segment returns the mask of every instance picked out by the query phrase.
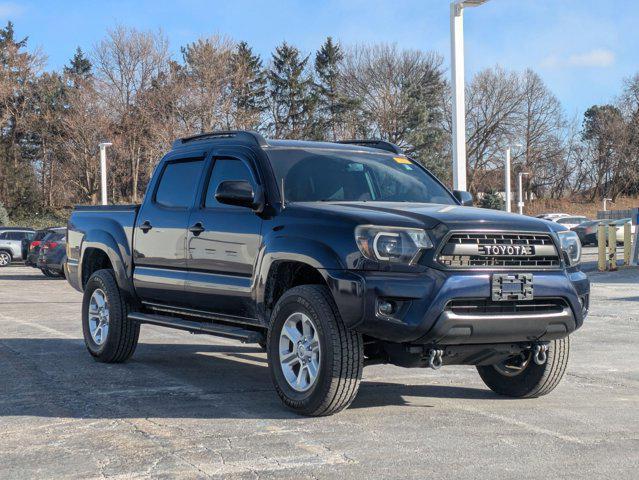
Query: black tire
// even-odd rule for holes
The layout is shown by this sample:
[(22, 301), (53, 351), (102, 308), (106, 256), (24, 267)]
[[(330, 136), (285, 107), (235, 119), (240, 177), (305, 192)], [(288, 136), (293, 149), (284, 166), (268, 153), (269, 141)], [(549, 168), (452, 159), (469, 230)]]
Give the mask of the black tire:
[(8, 251), (4, 250), (0, 250), (0, 268), (9, 266), (12, 262), (12, 254)]
[[(329, 291), (325, 286), (315, 285), (302, 285), (287, 291), (278, 301), (273, 311), (267, 339), (267, 352), (272, 380), (279, 396), (285, 405), (297, 413), (309, 416), (325, 416), (334, 414), (348, 407), (356, 396), (363, 371), (363, 343), (361, 334), (348, 330), (345, 326)], [(317, 378), (308, 391), (301, 392), (294, 390), (289, 384), (285, 377), (280, 364), (280, 334), (283, 326), (289, 316), (297, 311), (307, 315), (317, 327), (317, 332), (320, 344), (320, 360)]]
[[(92, 274), (85, 287), (82, 308), (82, 325), (85, 343), (90, 354), (98, 361), (106, 363), (119, 363), (128, 360), (134, 352), (138, 342), (140, 327), (139, 323), (128, 319), (130, 304), (117, 286), (113, 270), (98, 270)], [(89, 321), (89, 307), (93, 293), (98, 289), (102, 290), (106, 296), (109, 314), (108, 333), (105, 340), (99, 346), (94, 340), (90, 332)]]
[(554, 390), (560, 382), (566, 370), (568, 362), (570, 346), (569, 337), (563, 339), (552, 341), (548, 344), (547, 361), (542, 365), (537, 365), (531, 358), (527, 366), (518, 374), (514, 376), (507, 376), (503, 374), (494, 366), (476, 366), (480, 376), (488, 388), (501, 395), (520, 398), (533, 398), (545, 395)]
[(59, 278), (63, 276), (56, 272), (48, 268), (41, 268), (42, 273), (47, 277), (52, 278)]

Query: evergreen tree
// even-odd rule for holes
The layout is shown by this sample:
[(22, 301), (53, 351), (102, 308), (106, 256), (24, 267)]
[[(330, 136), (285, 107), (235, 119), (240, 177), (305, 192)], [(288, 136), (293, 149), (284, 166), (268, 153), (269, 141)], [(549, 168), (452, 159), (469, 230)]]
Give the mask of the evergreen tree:
[(317, 80), (315, 85), (317, 101), (317, 129), (316, 136), (333, 141), (338, 140), (344, 124), (346, 114), (357, 106), (357, 101), (348, 98), (340, 92), (340, 64), (344, 58), (340, 45), (334, 42), (331, 37), (327, 37), (325, 42), (316, 54), (315, 61), (315, 69)]
[(233, 53), (231, 59), (232, 77), (232, 97), (235, 128), (242, 129), (257, 129), (260, 123), (262, 115), (266, 107), (266, 79), (261, 60), (259, 56), (254, 54), (250, 46), (245, 42), (240, 42)]
[(18, 210), (28, 210), (34, 208), (38, 200), (37, 186), (34, 167), (30, 160), (33, 146), (29, 140), (30, 133), (29, 118), (30, 110), (29, 106), (32, 86), (35, 79), (35, 71), (41, 62), (41, 58), (26, 51), (27, 37), (17, 41), (12, 22), (8, 22), (5, 28), (0, 28), (0, 120), (2, 124), (0, 131), (0, 199), (13, 215)]
[(80, 47), (77, 47), (76, 51), (68, 66), (64, 66), (64, 73), (75, 79), (81, 79), (88, 80), (92, 75), (92, 64), (81, 49)]
[(495, 191), (491, 189), (490, 191), (485, 192), (480, 202), (480, 207), (490, 209), (499, 210), (503, 210), (504, 206), (504, 201), (499, 194)]
[(307, 70), (308, 56), (302, 58), (298, 49), (283, 42), (276, 50), (272, 57), (272, 65), (268, 73), (269, 91), (272, 118), (270, 128), (275, 137), (280, 138), (300, 139), (311, 136), (313, 112), (315, 104), (315, 98), (313, 92), (313, 79)]

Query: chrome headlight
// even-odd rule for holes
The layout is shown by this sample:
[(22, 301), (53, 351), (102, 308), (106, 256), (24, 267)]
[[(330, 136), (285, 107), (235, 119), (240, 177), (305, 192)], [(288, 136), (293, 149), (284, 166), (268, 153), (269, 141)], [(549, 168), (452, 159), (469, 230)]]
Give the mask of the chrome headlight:
[(569, 266), (573, 266), (580, 263), (581, 257), (582, 246), (578, 236), (575, 231), (560, 231), (558, 235), (563, 256), (566, 260)]
[(433, 244), (425, 230), (414, 228), (390, 227), (367, 225), (362, 225), (355, 228), (355, 239), (359, 249), (366, 258), (377, 261), (395, 263), (410, 264), (416, 261), (420, 252), (424, 249), (433, 248)]

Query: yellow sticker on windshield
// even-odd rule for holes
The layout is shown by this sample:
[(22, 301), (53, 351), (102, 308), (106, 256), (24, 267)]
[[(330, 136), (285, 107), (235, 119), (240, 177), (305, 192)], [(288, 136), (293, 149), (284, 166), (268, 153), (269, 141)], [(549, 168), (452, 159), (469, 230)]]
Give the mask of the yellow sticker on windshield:
[(402, 164), (409, 164), (413, 163), (407, 158), (403, 157), (393, 157), (393, 158), (397, 163)]

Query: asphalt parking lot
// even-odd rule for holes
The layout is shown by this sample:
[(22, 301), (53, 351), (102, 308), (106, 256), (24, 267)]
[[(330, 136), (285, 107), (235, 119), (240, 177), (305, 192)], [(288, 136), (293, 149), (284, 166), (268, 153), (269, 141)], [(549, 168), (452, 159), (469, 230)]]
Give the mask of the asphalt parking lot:
[(483, 385), (473, 367), (448, 367), (438, 371), (405, 369), (389, 366), (367, 367), (359, 395), (350, 409), (333, 417), (316, 419), (299, 417), (285, 410), (271, 386), (264, 355), (258, 348), (227, 340), (144, 326), (136, 354), (127, 365), (107, 365), (94, 362), (84, 349), (80, 323), (80, 295), (63, 280), (45, 278), (40, 272), (22, 265), (0, 269), (0, 478), (367, 478), (637, 478), (639, 454), (639, 271), (635, 268), (607, 274), (593, 273), (592, 312), (584, 327), (573, 336), (570, 366), (562, 384), (550, 396), (532, 400), (500, 399)]

